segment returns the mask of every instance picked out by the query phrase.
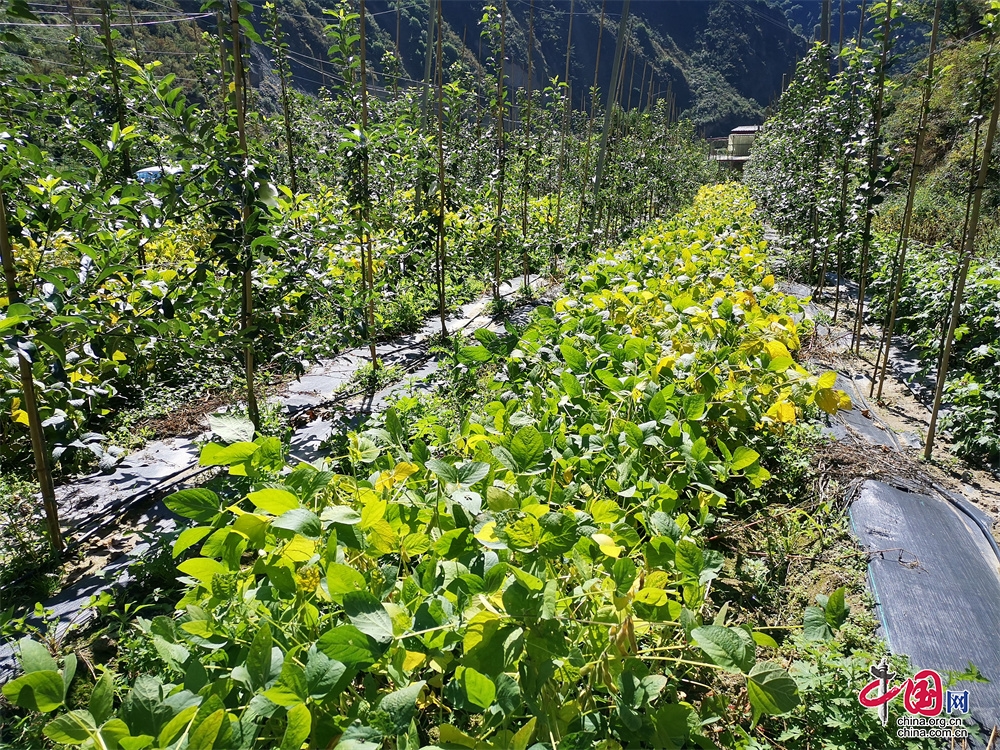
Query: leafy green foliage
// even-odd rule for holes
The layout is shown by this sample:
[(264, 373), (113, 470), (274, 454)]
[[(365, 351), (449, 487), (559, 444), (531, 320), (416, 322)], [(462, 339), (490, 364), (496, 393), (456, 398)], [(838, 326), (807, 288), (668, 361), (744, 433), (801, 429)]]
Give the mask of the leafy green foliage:
[[(184, 490), (167, 503), (194, 524), (179, 537), (174, 553), (188, 556), (176, 565), (188, 587), (171, 618), (156, 618), (148, 629), (166, 669), (136, 682), (113, 718), (107, 715), (104, 682), (89, 707), (58, 715), (47, 727), (48, 736), (71, 741), (121, 731), (119, 745), (167, 747), (182, 735), (210, 746), (294, 747), (300, 741), (374, 747), (403, 734), (419, 743), (433, 730), (443, 743), (526, 747), (553, 734), (571, 743), (602, 736), (630, 745), (709, 742), (702, 725), (720, 721), (711, 704), (700, 708), (680, 695), (679, 678), (733, 672), (756, 720), (794, 710), (797, 699), (793, 679), (776, 663), (757, 660), (757, 642), (774, 643), (749, 626), (704, 621), (702, 612), (725, 558), (705, 542), (704, 530), (738, 487), (769, 480), (749, 442), (782, 429), (810, 409), (826, 382), (792, 363), (775, 369), (771, 363), (797, 348), (796, 299), (774, 292), (745, 191), (732, 186), (703, 190), (693, 208), (655, 231), (595, 260), (575, 282), (580, 293), (540, 309), (510, 351), (481, 366), (495, 368), (488, 394), (457, 426), (433, 431), (428, 445), (395, 409), (382, 427), (351, 437), (350, 471), (338, 474), (305, 463), (285, 472), (283, 456), (266, 439), (203, 447), (202, 463), (221, 465), (250, 485), (243, 498), (226, 505), (211, 490)], [(846, 615), (842, 591), (824, 603), (832, 624)], [(29, 662), (37, 652), (38, 681), (60, 676), (36, 649), (27, 648)], [(575, 396), (563, 388), (572, 359)], [(64, 701), (61, 692), (39, 709), (54, 710)], [(448, 707), (447, 724), (438, 719), (437, 705)]]

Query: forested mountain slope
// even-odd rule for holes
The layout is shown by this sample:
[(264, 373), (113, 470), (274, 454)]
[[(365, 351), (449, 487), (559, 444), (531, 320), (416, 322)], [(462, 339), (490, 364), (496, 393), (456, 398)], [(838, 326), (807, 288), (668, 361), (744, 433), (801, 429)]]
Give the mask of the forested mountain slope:
[[(761, 0), (659, 0), (631, 3), (626, 63), (620, 76), (623, 104), (636, 107), (652, 98), (675, 97), (678, 113), (684, 113), (708, 135), (725, 134), (732, 125), (761, 121), (765, 107), (779, 94), (783, 76), (793, 70), (796, 60), (804, 54), (812, 28), (793, 32), (782, 8)], [(507, 3), (507, 70), (511, 87), (523, 86), (527, 80), (529, 43), (532, 39), (531, 86), (544, 87), (554, 76), (564, 77), (566, 44), (572, 12), (572, 51), (570, 73), (574, 101), (590, 106), (589, 91), (596, 79), (603, 96), (610, 89), (614, 54), (623, 0), (517, 0)], [(214, 82), (209, 71), (217, 68), (218, 51), (201, 33), (216, 30), (219, 14), (196, 0), (133, 0), (113, 4), (114, 21), (125, 44), (132, 42), (145, 62), (156, 59), (203, 97), (212, 96)], [(60, 6), (31, 3), (30, 7), (47, 26), (37, 28), (23, 44), (3, 44), (0, 65), (7, 69), (33, 73), (72, 64), (73, 55), (101, 56), (99, 13), (95, 8)], [(402, 75), (402, 85), (418, 82), (423, 76), (428, 3), (409, 0), (373, 0), (366, 4), (369, 18), (369, 58), (379, 85), (390, 88), (394, 72)], [(336, 0), (282, 0), (277, 3), (296, 88), (312, 94), (335, 83), (338, 74), (326, 53), (331, 43), (323, 28), (332, 19), (323, 11), (337, 8)], [(479, 72), (490, 65), (491, 49), (480, 38), (485, 3), (462, 0), (444, 0), (442, 11), (447, 33), (444, 51), (452, 77), (459, 75), (458, 60), (466, 72)], [(266, 102), (275, 100), (276, 87), (269, 50), (253, 43), (251, 73)], [(272, 34), (264, 22), (263, 2), (254, 0), (254, 24), (266, 43)], [(65, 41), (78, 33), (82, 46), (75, 49)], [(393, 60), (398, 38), (402, 71)]]

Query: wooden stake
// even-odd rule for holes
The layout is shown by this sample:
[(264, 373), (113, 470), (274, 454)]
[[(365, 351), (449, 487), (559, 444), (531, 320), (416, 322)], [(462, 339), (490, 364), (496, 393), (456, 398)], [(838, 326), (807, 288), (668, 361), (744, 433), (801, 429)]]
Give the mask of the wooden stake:
[[(561, 210), (561, 200), (562, 196), (566, 138), (570, 122), (570, 115), (572, 107), (572, 90), (569, 86), (570, 64), (573, 22), (574, 18), (575, 0), (571, 0), (565, 60), (565, 66), (564, 81), (566, 85), (563, 122), (561, 131), (557, 183), (556, 212), (554, 226), (554, 231), (557, 238), (561, 236), (560, 232)], [(553, 271), (555, 271), (558, 260), (553, 254)]]
[(993, 750), (998, 733), (998, 728), (995, 724), (990, 736), (986, 750)]
[(133, 43), (133, 53), (134, 59), (139, 65), (143, 64), (140, 54), (139, 45), (134, 16), (131, 2), (127, 2), (125, 3), (129, 19), (132, 39)]
[[(125, 119), (125, 105), (120, 86), (118, 66), (114, 53), (110, 22), (110, 5), (109, 0), (102, 0), (100, 4), (102, 32), (103, 41), (108, 59), (109, 70), (111, 77), (113, 99), (115, 103), (117, 118), (120, 130), (124, 130), (126, 126)], [(122, 165), (123, 175), (128, 178), (132, 178), (132, 169), (128, 141), (121, 143), (122, 153)]]
[(897, 257), (894, 262), (895, 276), (888, 319), (884, 329), (885, 348), (880, 373), (878, 358), (872, 380), (878, 374), (877, 399), (881, 399), (895, 325), (897, 308), (905, 267), (913, 205), (930, 107), (930, 98), (933, 86), (934, 68), (942, 0), (936, 0), (928, 60), (928, 66), (923, 93), (916, 140), (911, 168), (907, 197), (898, 248)]
[(282, 107), (286, 140), (286, 151), (289, 167), (290, 188), (293, 194), (298, 194), (297, 177), (291, 121), (291, 108), (288, 95), (287, 78), (288, 71), (282, 32), (277, 7), (274, 6), (273, 31), (275, 43), (275, 62), (278, 69)]
[[(16, 351), (15, 355), (18, 361), (22, 393), (24, 400), (23, 409), (27, 414), (35, 467), (45, 512), (48, 537), (50, 545), (57, 554), (62, 552), (64, 548), (49, 461), (49, 455), (38, 410), (32, 367), (24, 352)], [(17, 286), (14, 253), (8, 230), (4, 191), (0, 187), (0, 258), (4, 273), (8, 305), (20, 303), (21, 297)]]
[(370, 144), (367, 131), (368, 119), (367, 64), (366, 39), (366, 7), (365, 0), (359, 0), (360, 14), (359, 39), (360, 51), (361, 119), (361, 137), (362, 141), (361, 158), (361, 196), (359, 236), (363, 274), (365, 278), (366, 310), (366, 323), (368, 331), (370, 357), (373, 370), (377, 370), (379, 366), (375, 340), (375, 317), (373, 249), (370, 240), (370, 156), (369, 152)]
[(501, 252), (504, 234), (503, 218), (506, 156), (505, 139), (505, 96), (506, 92), (504, 70), (506, 15), (506, 0), (500, 0), (501, 21), (500, 38), (500, 52), (497, 64), (497, 111), (496, 115), (498, 172), (497, 187), (497, 213), (495, 227), (493, 288), (494, 299), (499, 303), (501, 282)]
[[(260, 430), (260, 415), (255, 390), (255, 358), (253, 345), (249, 338), (248, 332), (253, 325), (254, 315), (252, 280), (252, 251), (249, 244), (245, 240), (245, 231), (250, 209), (244, 184), (241, 190), (242, 212), (242, 225), (240, 234), (245, 253), (243, 261), (241, 308), (241, 331), (244, 338), (244, 373), (247, 383), (247, 395), (248, 415), (256, 430)], [(233, 52), (234, 95), (236, 103), (238, 137), (241, 156), (245, 167), (248, 159), (245, 116), (244, 73), (240, 40), (239, 7), (239, 0), (230, 0), (230, 16)]]
[(614, 94), (616, 81), (619, 76), (625, 44), (625, 32), (627, 28), (630, 4), (630, 0), (623, 0), (622, 13), (619, 25), (617, 42), (611, 79), (612, 84), (609, 90), (608, 99), (601, 139), (594, 188), (594, 205), (591, 210), (592, 220), (592, 227), (599, 199), (608, 146), (608, 140), (614, 107), (617, 103)]
[(935, 396), (930, 419), (924, 455), (927, 460), (931, 459), (938, 415), (948, 371), (953, 340), (960, 316), (965, 284), (974, 250), (978, 229), (982, 197), (992, 155), (992, 149), (1000, 108), (1000, 85), (998, 85), (997, 92), (987, 131), (979, 174), (975, 190), (969, 228), (962, 250), (963, 256), (951, 310), (949, 328), (945, 340), (937, 377)]
[[(633, 50), (633, 55), (628, 94), (626, 111), (631, 111), (632, 107), (632, 98), (634, 87), (634, 78), (638, 54), (638, 50)], [(644, 68), (643, 72), (643, 76), (645, 72)], [(631, 37), (629, 41), (631, 44)]]
[(646, 89), (646, 75), (649, 64), (648, 60), (645, 60), (639, 89), (639, 95), (637, 105), (641, 112), (643, 110), (642, 103), (643, 95)]
[[(892, 10), (892, 0), (887, 0), (885, 8), (885, 20), (883, 26), (883, 37), (878, 79), (876, 105), (873, 115), (874, 122), (869, 154), (868, 171), (869, 185), (874, 185), (877, 172), (884, 97), (885, 70), (887, 65), (889, 49), (891, 45), (890, 33)], [(853, 341), (855, 353), (859, 355), (863, 328), (864, 302), (867, 283), (866, 277), (871, 243), (871, 229), (873, 214), (872, 197), (870, 193), (865, 202), (865, 215), (862, 239), (860, 274), (858, 279), (859, 291), (854, 324), (854, 336)]]
[[(527, 52), (526, 112), (522, 127), (523, 158), (522, 181), (521, 191), (522, 195), (522, 239), (526, 241), (527, 231), (527, 211), (529, 196), (529, 149), (531, 141), (532, 95), (532, 50), (534, 42), (534, 25), (533, 21), (534, 13), (534, 0), (529, 1), (529, 40)], [(527, 257), (525, 252), (521, 260), (526, 263)], [(528, 274), (525, 270), (525, 279)]]
[[(435, 7), (434, 0), (428, 0), (428, 22), (425, 53), (424, 72), (421, 95), (421, 133), (426, 135), (428, 127), (428, 107), (431, 72), (434, 48), (435, 18)], [(423, 175), (420, 171), (415, 188), (415, 213), (418, 217), (422, 209), (423, 189)]]
[(438, 181), (439, 205), (437, 248), (439, 310), (442, 340), (449, 338), (446, 322), (446, 259), (445, 230), (446, 200), (445, 180), (446, 176), (443, 137), (443, 43), (442, 0), (436, 0), (437, 12), (437, 64), (436, 77), (438, 108), (438, 130), (437, 137), (439, 169)]
[[(596, 112), (596, 101), (598, 89), (599, 74), (606, 5), (606, 0), (602, 0), (597, 47), (595, 60), (594, 81), (591, 89), (590, 112), (586, 137), (586, 146), (584, 159), (583, 174), (589, 178), (590, 172), (590, 163), (592, 152), (593, 128)], [(578, 216), (576, 234), (580, 233), (582, 226), (583, 218), (585, 213), (584, 206), (586, 202), (587, 190), (585, 185), (581, 189), (581, 206)]]
[(838, 51), (838, 75), (842, 70), (842, 59), (841, 54), (843, 50), (844, 30), (845, 26), (844, 7), (844, 0), (840, 0), (839, 17), (839, 28)]

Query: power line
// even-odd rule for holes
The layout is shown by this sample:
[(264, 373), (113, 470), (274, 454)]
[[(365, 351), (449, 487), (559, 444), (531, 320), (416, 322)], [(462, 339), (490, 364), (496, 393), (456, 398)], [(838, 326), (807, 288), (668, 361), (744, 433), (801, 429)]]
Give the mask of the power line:
[[(62, 24), (32, 23), (0, 22), (0, 26), (19, 28), (101, 28), (101, 24)], [(204, 13), (202, 14), (188, 15), (182, 18), (156, 21), (136, 22), (134, 26), (149, 26), (191, 21), (209, 17), (215, 17), (215, 13)], [(134, 24), (126, 23), (110, 24), (111, 28), (129, 28)]]

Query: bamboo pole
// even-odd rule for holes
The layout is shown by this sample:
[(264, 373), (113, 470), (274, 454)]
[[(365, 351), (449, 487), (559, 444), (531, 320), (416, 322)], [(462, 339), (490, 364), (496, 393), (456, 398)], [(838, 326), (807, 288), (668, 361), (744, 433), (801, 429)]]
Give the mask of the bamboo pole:
[(946, 337), (939, 367), (924, 456), (928, 461), (932, 455), (937, 420), (947, 376), (954, 336), (961, 314), (961, 306), (966, 282), (977, 237), (982, 197), (992, 155), (992, 149), (1000, 108), (1000, 85), (998, 85), (993, 108), (987, 131), (979, 174), (975, 190), (969, 228), (962, 250), (963, 256), (951, 310), (949, 328)]
[(275, 43), (275, 55), (279, 76), (286, 145), (286, 151), (289, 168), (290, 187), (293, 194), (298, 194), (297, 176), (291, 121), (291, 111), (287, 83), (287, 64), (283, 42), (283, 37), (277, 7), (274, 6), (273, 31)]
[[(638, 50), (633, 50), (633, 56), (630, 76), (626, 110), (631, 112), (632, 106), (632, 99), (634, 88), (634, 80), (637, 58), (638, 60)], [(645, 73), (645, 68), (643, 71), (643, 76)], [(629, 41), (631, 44), (631, 37)]]
[(134, 59), (140, 66), (143, 64), (140, 53), (135, 21), (131, 2), (126, 2), (126, 7), (129, 19), (132, 39), (133, 43), (133, 53)]
[(438, 115), (437, 142), (439, 170), (438, 181), (439, 205), (437, 247), (439, 311), (442, 339), (448, 339), (448, 332), (446, 322), (446, 257), (445, 232), (446, 199), (445, 180), (446, 176), (443, 137), (443, 43), (442, 0), (436, 0), (437, 18), (437, 46), (436, 50), (437, 64), (436, 76)]
[(894, 264), (895, 276), (888, 318), (885, 328), (885, 337), (884, 356), (879, 373), (879, 363), (877, 358), (873, 378), (878, 375), (877, 399), (881, 399), (889, 358), (898, 304), (905, 267), (913, 205), (930, 108), (930, 98), (933, 86), (934, 68), (942, 0), (936, 0), (928, 60), (928, 67), (922, 95), (922, 101), (906, 200), (897, 256)]
[(495, 225), (493, 295), (495, 300), (499, 303), (501, 282), (501, 253), (504, 234), (503, 219), (506, 157), (505, 128), (505, 96), (506, 92), (504, 70), (506, 19), (506, 0), (500, 0), (501, 21), (500, 34), (500, 52), (497, 64), (497, 111), (496, 115), (498, 176), (497, 183), (497, 213)]
[[(110, 5), (109, 0), (102, 0), (100, 4), (101, 20), (103, 42), (107, 56), (117, 119), (120, 130), (124, 130), (126, 126), (125, 117), (125, 106), (120, 86), (120, 80), (117, 62), (114, 52), (110, 21)], [(132, 170), (130, 154), (127, 141), (121, 144), (122, 150), (122, 168), (124, 176), (132, 178)]]
[[(983, 65), (979, 89), (980, 97), (977, 108), (977, 115), (975, 122), (973, 145), (970, 156), (970, 174), (969, 187), (967, 192), (964, 218), (961, 236), (963, 245), (968, 232), (973, 201), (975, 183), (978, 178), (978, 171), (976, 167), (979, 151), (979, 145), (982, 134), (982, 114), (985, 103), (985, 91), (992, 63), (992, 54), (996, 39), (996, 34), (991, 32), (989, 45), (983, 59)], [(953, 275), (946, 309), (951, 310), (958, 278), (959, 262)], [(947, 334), (949, 320), (946, 315), (942, 321), (939, 339), (939, 351), (943, 351)]]
[[(837, 269), (837, 281), (834, 310), (832, 321), (836, 323), (838, 319), (842, 290), (843, 272), (843, 245), (846, 233), (847, 197), (847, 191), (850, 173), (850, 160), (845, 155), (841, 177), (841, 194), (838, 212)], [(856, 44), (860, 48), (864, 23), (866, 0), (862, 0), (859, 21), (859, 31)], [(850, 109), (852, 120), (857, 102), (856, 89), (856, 82), (852, 81), (849, 95)]]
[(596, 210), (599, 199), (608, 147), (608, 140), (614, 107), (616, 106), (615, 83), (619, 75), (622, 63), (622, 57), (625, 46), (625, 32), (627, 28), (630, 5), (630, 0), (624, 0), (619, 27), (607, 105), (602, 133), (594, 187), (594, 205), (591, 210), (592, 222), (596, 214)]
[(605, 16), (606, 6), (606, 0), (602, 0), (602, 5), (599, 23), (599, 29), (595, 63), (594, 81), (591, 99), (591, 122), (593, 122), (595, 109), (595, 104), (593, 90), (596, 90), (599, 84), (599, 73)]
[[(477, 76), (476, 93), (476, 138), (478, 143), (481, 140), (483, 115), (482, 114), (482, 102), (481, 98), (485, 92), (484, 87), (483, 80), (486, 76)], [(478, 54), (476, 59), (476, 63), (479, 68), (482, 68), (482, 34), (480, 34), (478, 46)]]
[[(592, 152), (593, 128), (596, 111), (596, 100), (598, 88), (600, 64), (606, 6), (606, 0), (602, 0), (602, 4), (599, 27), (597, 47), (595, 59), (594, 80), (591, 90), (590, 111), (586, 137), (586, 146), (584, 159), (583, 174), (589, 178), (590, 172), (590, 163)], [(577, 218), (576, 234), (580, 233), (585, 212), (584, 208), (587, 192), (585, 185), (581, 190), (581, 207)]]
[(75, 12), (75, 4), (74, 0), (67, 0), (68, 13), (70, 17), (73, 31), (73, 38), (71, 44), (71, 50), (76, 58), (77, 71), (81, 76), (85, 71), (85, 61), (84, 57), (82, 39), (80, 35), (78, 24)]
[[(526, 242), (528, 224), (527, 220), (529, 196), (529, 160), (531, 148), (532, 106), (532, 73), (534, 34), (534, 0), (529, 1), (529, 38), (527, 54), (526, 114), (522, 126), (522, 147), (523, 155), (521, 192), (522, 196), (521, 220), (522, 226), (522, 240)], [(527, 283), (527, 253), (525, 249), (522, 253), (522, 262), (524, 266), (524, 279)]]
[[(887, 65), (889, 48), (891, 45), (890, 32), (892, 13), (892, 0), (887, 0), (885, 8), (885, 19), (883, 25), (883, 38), (878, 77), (876, 105), (873, 115), (874, 122), (869, 154), (868, 169), (868, 184), (873, 187), (877, 171), (884, 96), (885, 70)], [(871, 228), (873, 216), (872, 196), (870, 192), (865, 201), (865, 215), (862, 239), (860, 274), (858, 279), (859, 289), (854, 325), (853, 345), (856, 354), (860, 354), (860, 350), (863, 327), (864, 303), (866, 288), (866, 277), (871, 244)]]
[[(23, 352), (16, 351), (24, 403), (22, 408), (27, 414), (35, 468), (44, 507), (49, 544), (56, 553), (61, 553), (64, 548), (49, 461), (49, 456), (37, 404), (32, 365)], [(17, 285), (14, 252), (10, 241), (5, 204), (6, 200), (4, 191), (0, 187), (0, 259), (3, 267), (8, 305), (19, 303), (21, 298)]]
[(360, 53), (361, 119), (361, 204), (359, 208), (360, 226), (359, 239), (363, 272), (365, 278), (366, 312), (366, 321), (368, 332), (370, 357), (373, 370), (377, 370), (379, 366), (375, 340), (375, 315), (373, 249), (370, 242), (371, 229), (370, 224), (370, 143), (367, 130), (368, 124), (367, 52), (366, 45), (366, 7), (365, 0), (359, 0), (360, 15), (359, 36)]
[[(571, 0), (565, 60), (564, 82), (566, 86), (563, 122), (561, 131), (558, 170), (557, 185), (556, 212), (554, 226), (556, 236), (560, 238), (561, 214), (561, 201), (562, 197), (566, 139), (570, 123), (570, 115), (572, 107), (572, 90), (569, 84), (570, 66), (575, 0)], [(558, 258), (553, 253), (553, 271), (557, 269)]]
[(844, 0), (840, 0), (839, 15), (839, 27), (838, 50), (838, 75), (842, 70), (842, 59), (841, 54), (843, 50), (843, 45), (845, 25), (844, 8)]
[[(428, 0), (428, 23), (425, 50), (424, 71), (421, 95), (421, 135), (426, 136), (428, 125), (428, 108), (430, 81), (434, 48), (435, 18), (435, 9), (434, 0)], [(420, 215), (423, 196), (423, 175), (419, 172), (415, 190), (415, 202), (414, 211), (416, 215)]]
[[(621, 103), (625, 101), (625, 84), (626, 70), (628, 66), (628, 57), (631, 50), (631, 42), (630, 26), (626, 31), (624, 47), (622, 54), (622, 61), (619, 72), (618, 78), (615, 84), (615, 90), (614, 99), (621, 108)], [(614, 127), (614, 134), (620, 132), (624, 126), (624, 119), (616, 113), (613, 118), (613, 122), (617, 122), (618, 127)]]
[[(247, 396), (248, 416), (258, 431), (260, 427), (260, 413), (255, 391), (255, 358), (253, 345), (249, 338), (249, 331), (253, 325), (254, 315), (252, 280), (252, 251), (244, 236), (250, 209), (244, 184), (241, 190), (242, 214), (241, 238), (245, 248), (242, 276), (241, 319), (241, 332), (244, 338), (244, 373), (247, 383)], [(244, 72), (240, 40), (239, 7), (239, 0), (230, 0), (230, 17), (233, 51), (234, 94), (237, 114), (237, 125), (240, 151), (245, 168), (248, 158), (245, 115)]]

